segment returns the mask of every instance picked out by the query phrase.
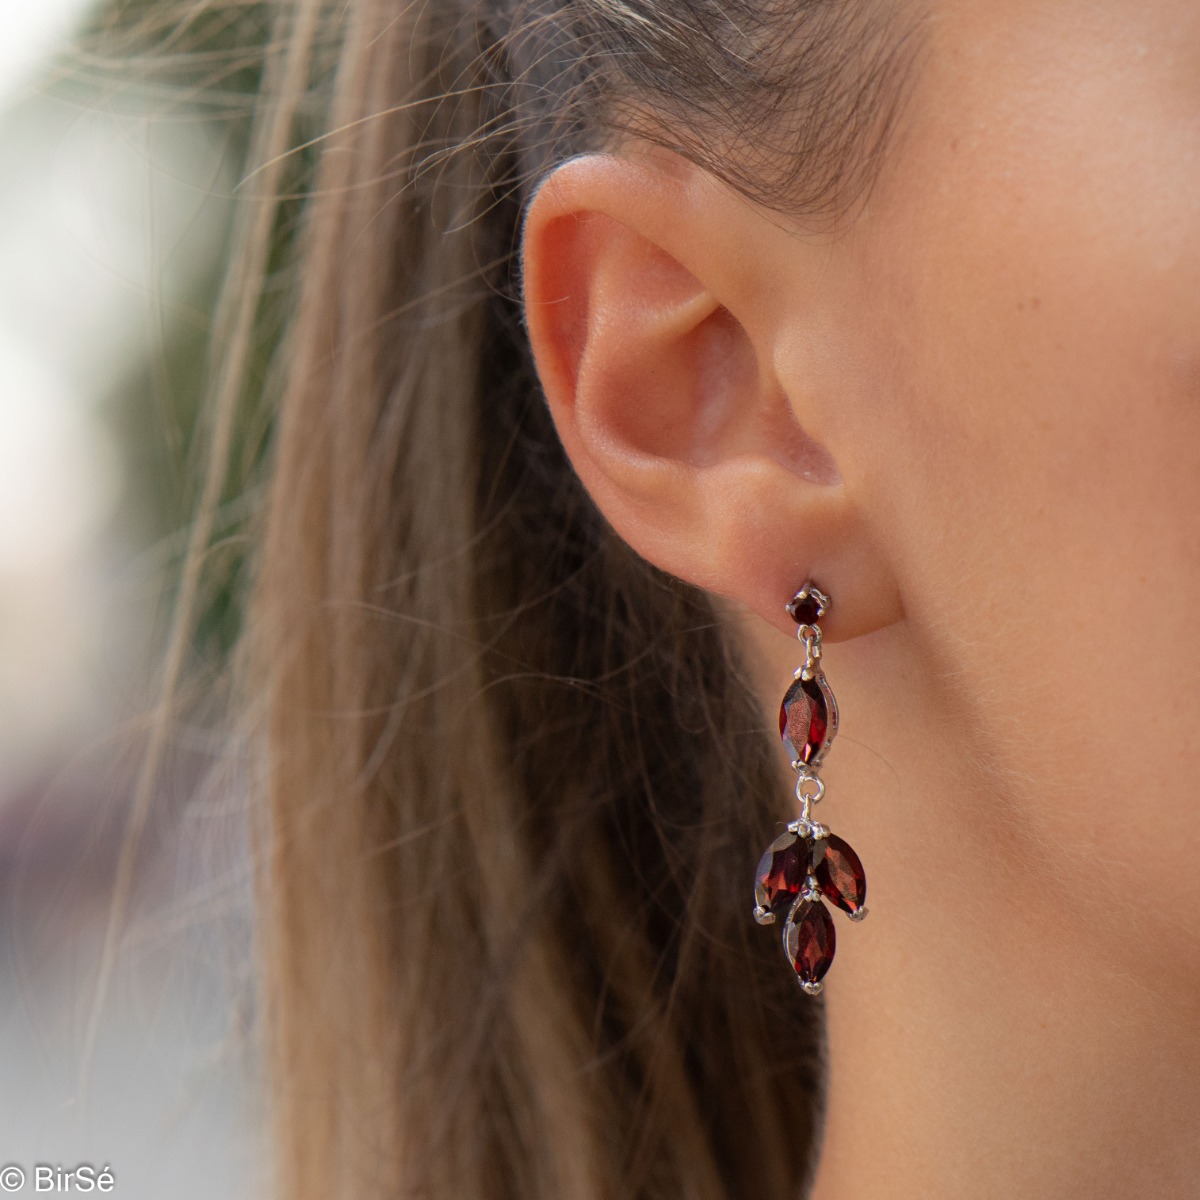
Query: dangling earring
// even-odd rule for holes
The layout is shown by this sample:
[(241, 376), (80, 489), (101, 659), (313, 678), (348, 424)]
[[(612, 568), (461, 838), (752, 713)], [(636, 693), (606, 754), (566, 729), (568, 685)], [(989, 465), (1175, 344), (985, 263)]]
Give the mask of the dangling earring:
[(822, 990), (822, 979), (832, 963), (836, 943), (833, 919), (822, 898), (827, 899), (858, 921), (865, 917), (866, 880), (860, 860), (849, 844), (811, 817), (812, 806), (821, 800), (826, 788), (817, 771), (838, 729), (838, 707), (820, 665), (822, 636), (819, 624), (830, 608), (830, 599), (809, 581), (785, 607), (798, 626), (797, 635), (805, 650), (805, 661), (784, 696), (780, 712), (780, 732), (797, 774), (796, 795), (801, 804), (801, 814), (768, 848), (759, 862), (755, 882), (755, 920), (764, 925), (773, 924), (786, 911), (782, 934), (784, 950), (805, 992), (814, 996)]

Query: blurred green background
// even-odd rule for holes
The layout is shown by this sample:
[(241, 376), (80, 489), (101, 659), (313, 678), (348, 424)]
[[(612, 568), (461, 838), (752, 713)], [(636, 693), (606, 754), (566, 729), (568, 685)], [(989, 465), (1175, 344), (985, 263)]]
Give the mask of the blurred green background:
[[(264, 385), (290, 291), (290, 250), (300, 199), (281, 205), (235, 443), (191, 628), (185, 682), (137, 862), (135, 897), (111, 986), (97, 1009), (95, 987), (116, 866), (157, 692), (162, 652), (205, 459), (214, 306), (225, 278), (235, 206), (257, 203), (245, 161), (271, 12), (261, 4), (85, 4), (75, 0), (0, 0), (0, 564), (0, 1063), (0, 1163), (109, 1166), (122, 1197), (237, 1197), (261, 1194), (260, 1118), (253, 1088), (251, 901), (245, 831), (245, 766), (219, 683), (237, 634), (246, 584), (246, 533), (256, 511), (271, 426)], [(286, 191), (301, 195), (312, 163), (304, 151), (288, 160)]]

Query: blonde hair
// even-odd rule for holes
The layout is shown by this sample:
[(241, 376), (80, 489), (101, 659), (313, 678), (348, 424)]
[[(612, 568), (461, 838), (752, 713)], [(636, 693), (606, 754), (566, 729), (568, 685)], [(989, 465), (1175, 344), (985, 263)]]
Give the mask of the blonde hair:
[[(847, 203), (889, 124), (886, 86), (895, 48), (853, 0), (782, 6), (738, 0), (573, 0), (560, 6), (299, 0), (251, 9), (269, 21), (248, 180), (219, 327), (210, 473), (182, 599), (186, 610), (218, 498), (268, 282), (290, 297), (270, 379), (278, 404), (242, 666), (265, 777), (256, 831), (263, 973), (261, 1017), (280, 1196), (481, 1200), (697, 1200), (800, 1195), (813, 1166), (822, 1099), (821, 1003), (803, 996), (749, 917), (756, 856), (788, 815), (789, 794), (736, 638), (715, 599), (655, 569), (617, 538), (569, 468), (537, 387), (522, 329), (514, 254), (527, 184), (559, 157), (630, 127), (699, 159), (737, 185), (809, 212)], [(297, 138), (318, 150), (314, 176), (288, 195)], [(299, 220), (288, 257), (276, 262), (281, 225)]]

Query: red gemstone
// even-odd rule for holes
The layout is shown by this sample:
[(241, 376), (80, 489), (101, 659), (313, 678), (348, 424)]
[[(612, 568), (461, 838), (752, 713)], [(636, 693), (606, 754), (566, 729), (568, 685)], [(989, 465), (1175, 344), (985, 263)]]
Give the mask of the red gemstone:
[(807, 764), (815, 760), (824, 746), (828, 735), (829, 711), (824, 694), (815, 678), (810, 680), (797, 679), (788, 690), (781, 705), (779, 720), (780, 734), (793, 761), (798, 760)]
[(802, 983), (818, 983), (826, 973), (833, 960), (835, 949), (835, 931), (831, 913), (820, 900), (800, 902), (785, 927), (783, 935), (785, 951)]
[(810, 595), (801, 600), (788, 605), (788, 609), (797, 625), (815, 625), (820, 620), (822, 615), (820, 602), (814, 597)]
[(756, 874), (755, 900), (761, 907), (773, 910), (784, 902), (791, 902), (801, 891), (808, 873), (812, 848), (810, 842), (789, 831), (778, 837), (761, 857)]
[(865, 874), (860, 860), (855, 851), (840, 837), (831, 834), (815, 842), (813, 854), (815, 861), (813, 872), (822, 894), (849, 914), (857, 914), (865, 905), (866, 887)]

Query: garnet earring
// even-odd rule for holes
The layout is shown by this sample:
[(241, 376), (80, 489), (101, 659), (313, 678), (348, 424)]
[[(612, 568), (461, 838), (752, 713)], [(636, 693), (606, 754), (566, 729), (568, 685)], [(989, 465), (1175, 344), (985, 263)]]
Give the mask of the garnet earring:
[(830, 608), (830, 598), (809, 581), (785, 607), (797, 625), (797, 637), (804, 647), (805, 660), (783, 698), (779, 722), (780, 732), (797, 774), (795, 794), (801, 805), (801, 814), (768, 848), (759, 862), (755, 880), (755, 920), (766, 926), (784, 917), (782, 936), (784, 950), (805, 992), (814, 996), (822, 990), (822, 980), (833, 960), (836, 941), (833, 919), (823, 900), (827, 899), (858, 921), (865, 917), (866, 880), (860, 860), (849, 844), (811, 816), (812, 807), (823, 798), (826, 788), (817, 771), (838, 729), (838, 707), (820, 665), (822, 636), (819, 624)]

